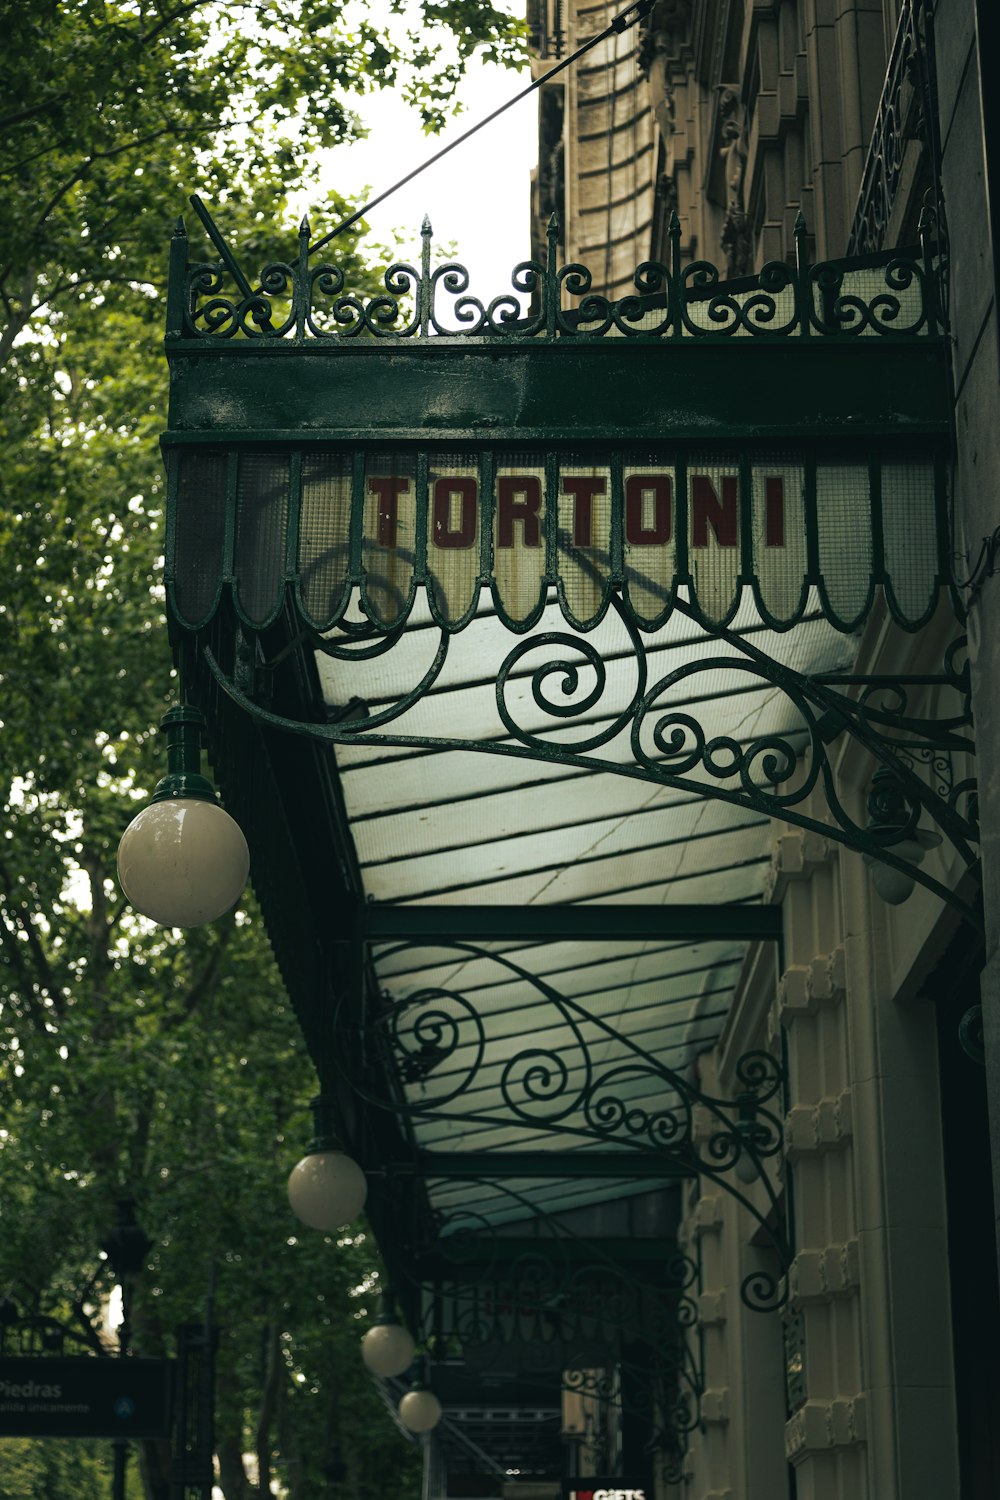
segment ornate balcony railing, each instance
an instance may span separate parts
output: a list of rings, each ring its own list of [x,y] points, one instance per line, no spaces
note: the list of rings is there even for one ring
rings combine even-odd
[[[932,50],[929,40],[930,12],[925,0],[904,0],[869,149],[847,252],[848,256],[859,256],[883,249],[901,186],[908,147],[919,142],[935,157],[936,107]]]
[[[432,267],[431,224],[423,221],[420,265],[397,261],[383,275],[384,294],[365,297],[350,289],[344,269],[333,263],[311,264],[308,222],[301,223],[295,257],[265,265],[254,280],[247,275],[200,202],[198,211],[221,255],[217,262],[189,262],[187,236],[181,223],[172,241],[167,340],[211,340],[246,347],[247,341],[309,346],[343,344],[360,339],[405,340],[417,338],[537,342],[623,337],[651,342],[803,339],[852,340],[860,336],[902,337],[938,333],[935,255],[926,232],[917,254],[900,253],[852,265],[843,261],[808,264],[805,220],[797,221],[795,263],[770,262],[755,276],[727,282],[710,261],[681,264],[680,221],[671,218],[669,263],[648,260],[635,270],[632,293],[615,301],[592,290],[592,274],[582,263],[558,264],[558,221],[550,220],[546,258],[521,261],[512,272],[511,289],[487,302],[469,292],[469,271],[456,260]]]

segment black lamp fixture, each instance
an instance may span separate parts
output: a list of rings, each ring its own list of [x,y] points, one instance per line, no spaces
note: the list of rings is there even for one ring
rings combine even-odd
[[[941,844],[941,837],[936,833],[918,828],[919,809],[909,803],[900,780],[889,767],[880,766],[874,774],[868,801],[869,820],[866,831],[880,842],[895,856],[913,866],[921,864],[927,852]],[[865,853],[862,859],[871,872],[874,888],[883,901],[890,905],[901,905],[911,895],[915,885],[914,877],[879,858],[877,854]]]

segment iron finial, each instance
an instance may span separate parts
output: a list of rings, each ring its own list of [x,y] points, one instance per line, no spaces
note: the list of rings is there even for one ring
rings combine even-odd
[[[547,233],[550,237],[559,235],[559,219],[557,211],[553,211],[548,222],[547,229]]]
[[[797,236],[807,233],[807,224],[803,213],[800,208],[794,222],[794,232]]]
[[[310,231],[310,227],[309,220],[307,215],[303,215],[299,225],[298,232],[300,237],[308,238]]]
[[[421,235],[425,237],[430,237],[432,233],[432,225],[428,214],[426,212],[422,220],[421,231]]]
[[[681,226],[678,214],[676,209],[671,209],[668,225],[668,232],[673,235],[680,233]]]
[[[187,233],[185,221],[183,215],[179,215],[174,225],[173,236],[187,238]]]

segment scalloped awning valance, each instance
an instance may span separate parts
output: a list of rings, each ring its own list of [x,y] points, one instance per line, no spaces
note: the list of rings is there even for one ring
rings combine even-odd
[[[172,466],[174,538],[169,574],[171,606],[178,623],[195,630],[209,622],[227,585],[241,619],[251,630],[268,627],[290,596],[303,623],[326,631],[343,620],[359,598],[363,614],[380,630],[394,630],[407,619],[422,588],[435,622],[454,632],[473,619],[482,589],[490,589],[499,616],[515,632],[536,624],[553,584],[566,621],[585,632],[600,622],[614,590],[638,627],[656,630],[668,617],[678,594],[707,626],[727,624],[748,590],[763,620],[781,630],[818,607],[839,630],[856,629],[880,589],[899,625],[916,630],[934,610],[947,563],[943,467],[929,448],[866,447],[806,451],[791,446],[730,451],[674,445],[587,453],[565,447],[529,451],[500,448],[196,448],[180,452]]]

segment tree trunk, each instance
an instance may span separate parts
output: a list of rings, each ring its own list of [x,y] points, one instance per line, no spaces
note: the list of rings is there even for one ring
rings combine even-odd
[[[275,1318],[267,1323],[265,1339],[263,1382],[255,1438],[255,1444],[258,1466],[258,1484],[261,1497],[270,1494],[272,1435],[283,1371],[280,1340],[280,1325]]]

